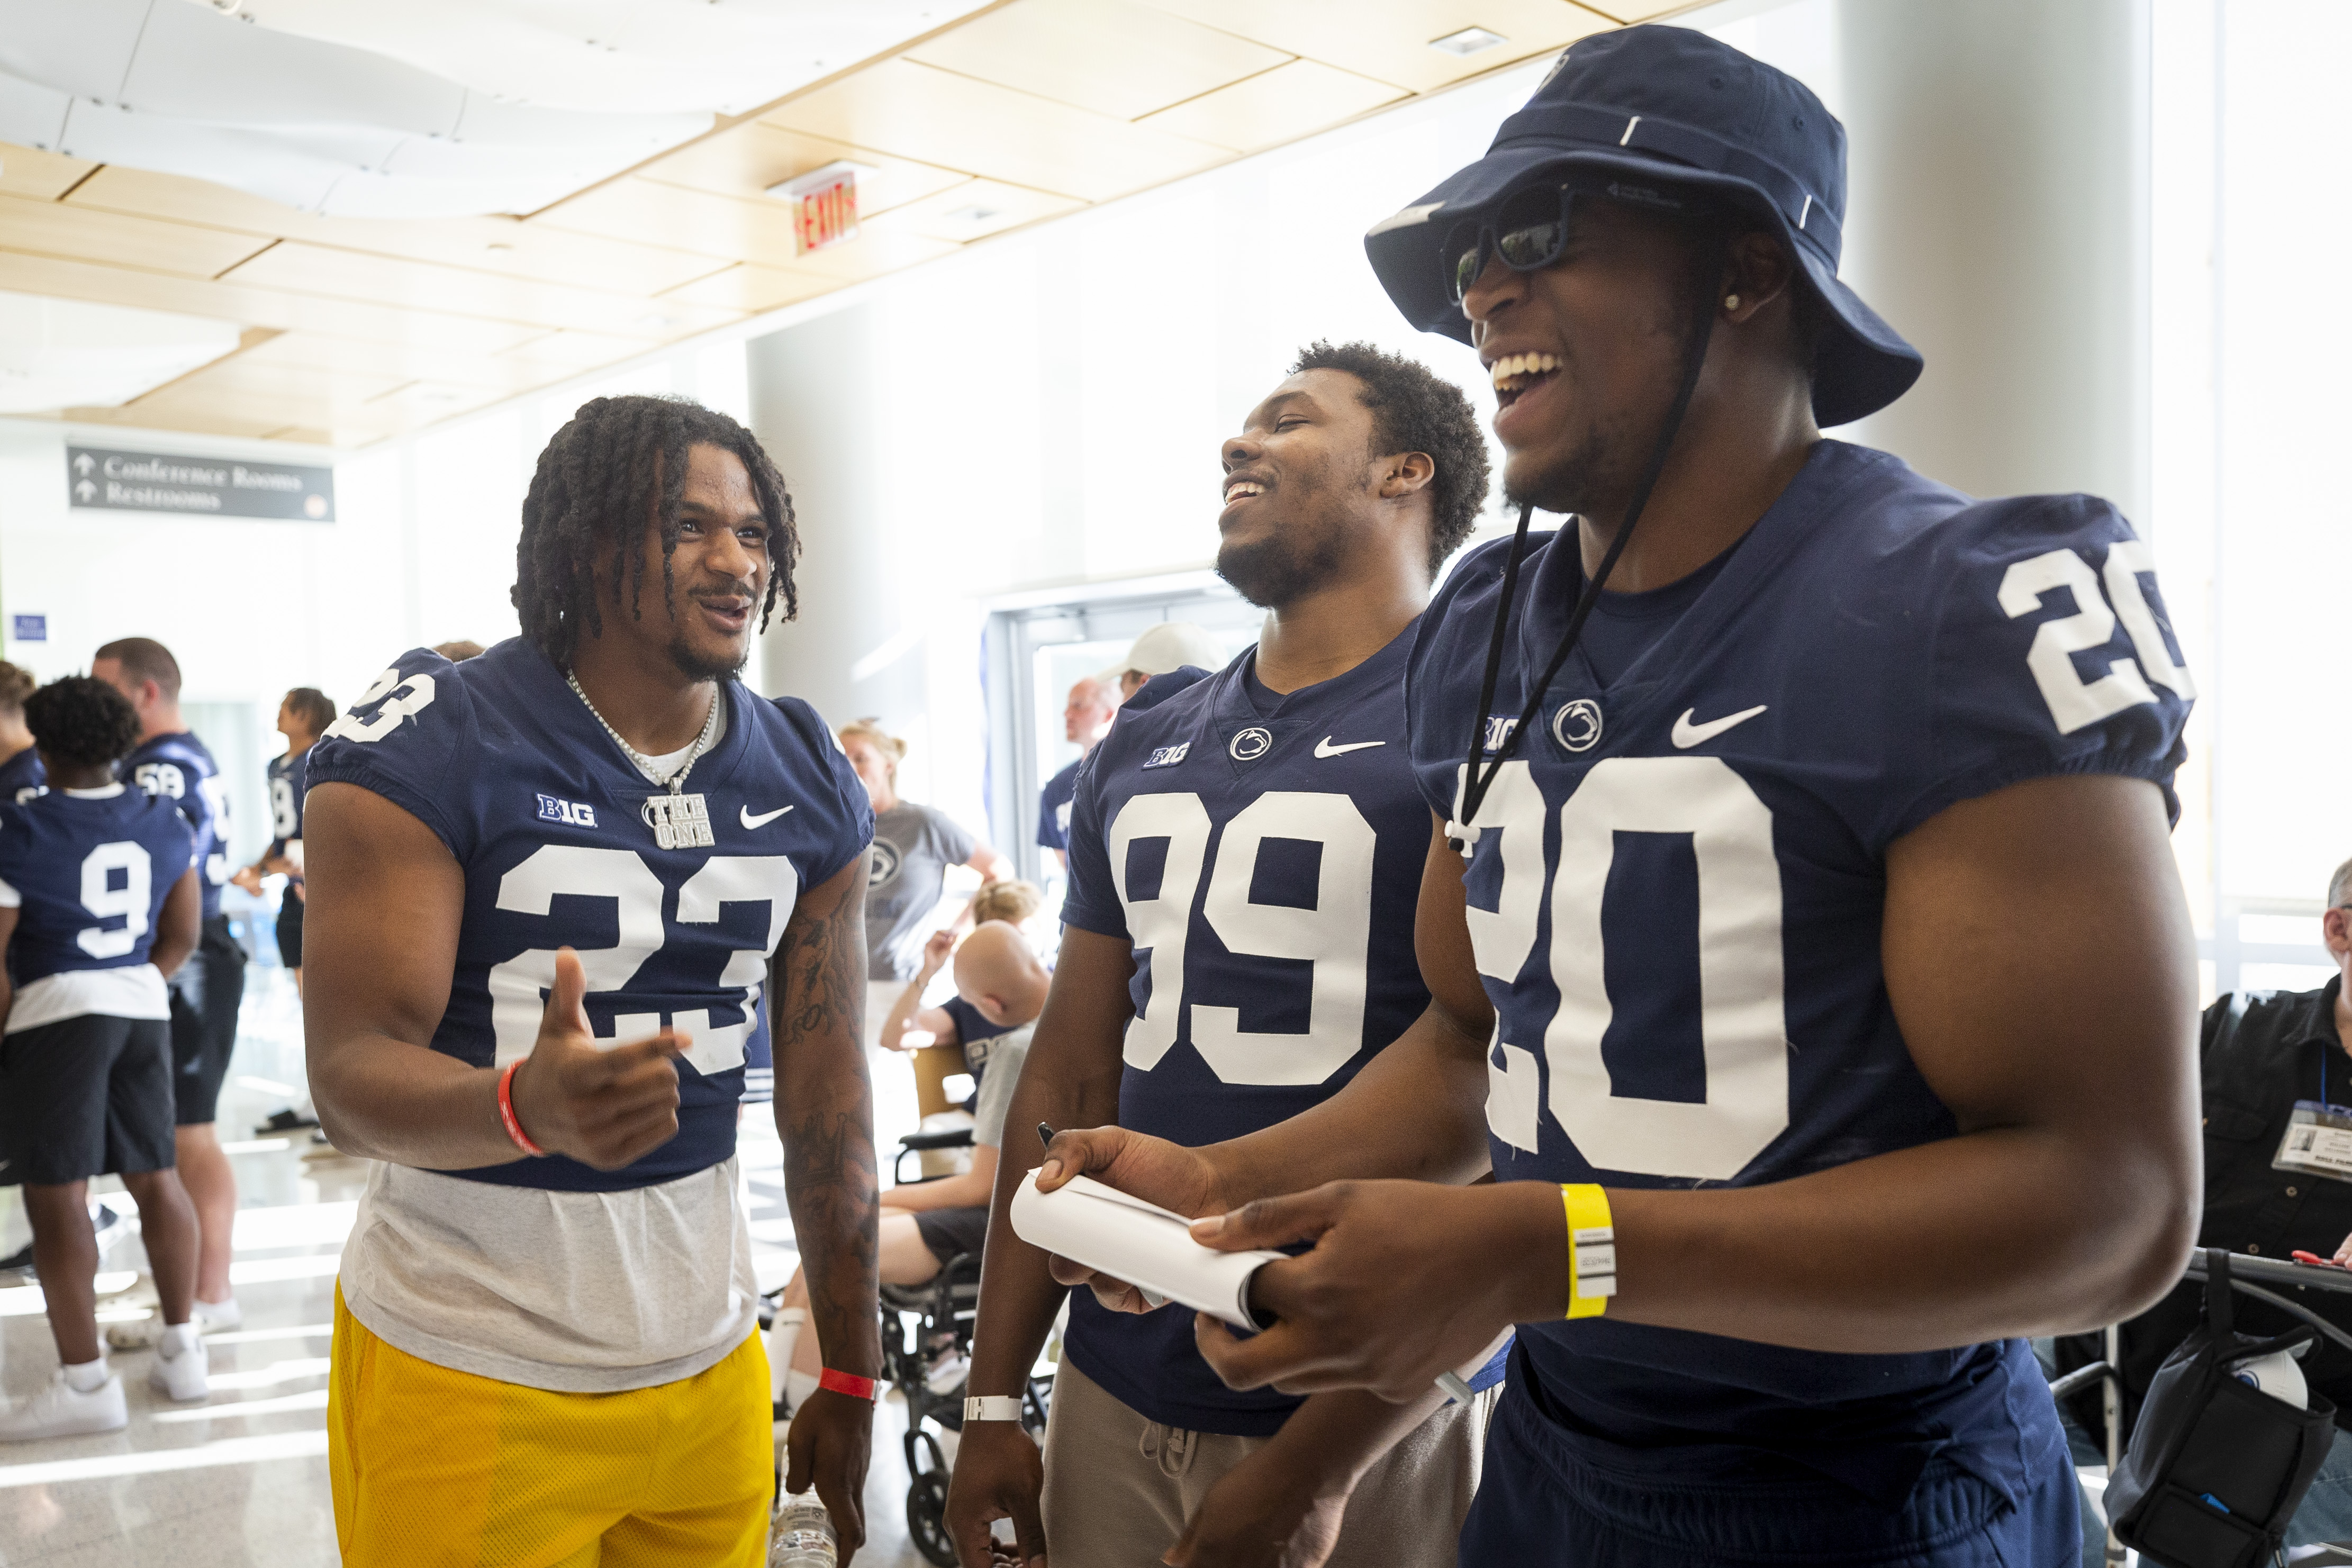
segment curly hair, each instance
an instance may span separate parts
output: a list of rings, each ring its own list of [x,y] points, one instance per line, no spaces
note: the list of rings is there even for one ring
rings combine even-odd
[[[1471,532],[1488,496],[1489,455],[1476,413],[1465,393],[1418,361],[1359,340],[1338,345],[1318,340],[1302,350],[1287,373],[1330,369],[1354,376],[1362,388],[1361,401],[1374,418],[1374,443],[1377,454],[1423,453],[1434,463],[1428,567],[1433,578]]]
[[[560,667],[569,667],[581,635],[601,636],[604,613],[594,589],[593,569],[600,556],[612,564],[610,600],[621,604],[625,575],[630,615],[639,618],[646,567],[641,543],[649,503],[659,521],[665,598],[674,591],[671,564],[680,536],[679,507],[692,446],[708,444],[732,453],[743,463],[770,531],[771,576],[761,611],[762,631],[781,596],[787,622],[798,612],[793,570],[801,549],[792,501],[783,479],[754,435],[733,419],[681,397],[631,395],[593,399],[583,405],[543,450],[523,505],[513,601],[525,636]]]
[[[90,676],[66,676],[40,687],[24,702],[26,722],[42,753],[58,763],[88,766],[111,764],[129,755],[140,743],[142,726],[135,708],[114,686]]]
[[[1045,905],[1045,894],[1035,883],[1024,880],[1004,879],[984,884],[973,896],[971,908],[975,924],[1003,920],[1017,926],[1036,914]]]
[[[851,738],[863,738],[896,763],[904,759],[908,750],[907,741],[882,729],[877,720],[870,718],[859,718],[842,725],[836,732],[836,737],[845,747]]]
[[[25,702],[37,687],[37,681],[30,672],[12,663],[0,662],[0,712],[16,712],[21,714]]]

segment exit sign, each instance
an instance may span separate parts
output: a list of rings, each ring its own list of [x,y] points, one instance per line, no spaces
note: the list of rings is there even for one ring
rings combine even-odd
[[[770,188],[770,193],[790,203],[797,254],[803,255],[848,242],[859,234],[856,183],[863,166],[842,160]]]

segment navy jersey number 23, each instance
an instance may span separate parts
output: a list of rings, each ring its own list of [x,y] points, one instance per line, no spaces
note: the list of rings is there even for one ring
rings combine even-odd
[[[449,999],[431,1048],[481,1068],[528,1056],[536,1041],[559,946],[574,948],[586,976],[589,1026],[601,1045],[615,1045],[674,1027],[693,1041],[680,1059],[679,1135],[623,1171],[604,1173],[559,1156],[456,1174],[510,1185],[614,1191],[666,1182],[716,1164],[731,1155],[748,1041],[771,959],[801,889],[824,883],[863,850],[872,830],[865,794],[814,711],[795,699],[765,700],[733,680],[721,685],[728,728],[685,784],[705,799],[715,846],[663,847],[650,823],[658,790],[625,758],[553,665],[530,643],[513,638],[459,665],[423,649],[404,655],[310,753],[309,785],[347,782],[381,795],[416,817],[440,838],[465,873],[465,905]]]

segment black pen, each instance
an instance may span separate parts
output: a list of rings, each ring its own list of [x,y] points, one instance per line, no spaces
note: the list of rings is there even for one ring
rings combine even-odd
[[[1042,1121],[1037,1124],[1037,1132],[1042,1144],[1050,1144],[1055,1134],[1053,1129],[1045,1123]]]

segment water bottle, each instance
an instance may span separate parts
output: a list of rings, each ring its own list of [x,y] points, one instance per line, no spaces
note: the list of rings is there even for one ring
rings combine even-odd
[[[773,1521],[766,1568],[836,1568],[837,1539],[827,1511],[813,1490],[786,1496]]]

